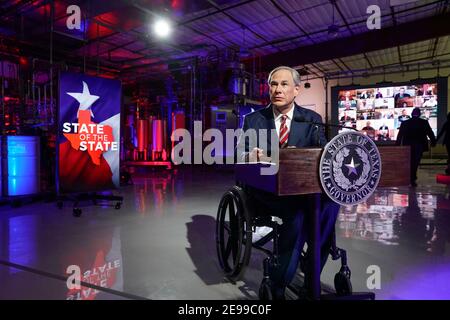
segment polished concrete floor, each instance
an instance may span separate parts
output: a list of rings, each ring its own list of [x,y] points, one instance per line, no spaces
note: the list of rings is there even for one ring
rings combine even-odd
[[[214,235],[217,206],[224,191],[234,184],[233,171],[193,166],[172,171],[139,169],[133,175],[134,184],[121,188],[118,192],[125,197],[121,210],[106,206],[92,206],[87,203],[80,218],[73,217],[71,203],[66,203],[62,210],[57,209],[55,202],[41,201],[15,208],[6,205],[0,206],[0,299],[256,299],[262,275],[261,266],[263,255],[255,251],[242,281],[232,284],[224,279],[217,260]],[[342,207],[336,228],[338,245],[348,251],[354,291],[368,291],[367,283],[377,285],[371,270],[380,270],[379,288],[370,288],[379,299],[450,299],[450,255],[448,242],[450,238],[450,204],[445,187],[434,182],[436,173],[444,167],[423,166],[419,173],[419,187],[413,188],[379,189],[366,203],[350,208]],[[69,289],[65,280],[69,266],[79,267],[83,281],[91,285]],[[339,263],[330,260],[322,275],[322,283],[332,285],[334,274],[339,270]]]

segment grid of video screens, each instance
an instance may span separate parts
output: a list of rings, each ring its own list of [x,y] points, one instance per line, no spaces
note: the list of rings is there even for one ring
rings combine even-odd
[[[376,141],[395,141],[400,127],[401,123],[411,118],[411,112],[416,107],[421,108],[421,118],[428,120],[433,131],[437,135],[437,119],[438,109],[437,86],[436,82],[431,84],[410,85],[386,87],[375,87],[352,90],[345,90],[339,91],[338,108],[339,106],[339,124],[348,127],[352,127],[366,134]],[[340,132],[348,129],[341,129]]]

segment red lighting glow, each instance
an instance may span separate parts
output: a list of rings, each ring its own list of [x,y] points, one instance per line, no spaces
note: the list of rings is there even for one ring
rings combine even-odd
[[[19,64],[22,66],[27,66],[28,64],[28,59],[24,57],[21,56],[19,59]]]

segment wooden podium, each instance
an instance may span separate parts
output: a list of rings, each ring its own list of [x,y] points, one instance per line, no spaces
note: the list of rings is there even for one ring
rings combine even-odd
[[[261,169],[276,165],[267,163],[238,163],[235,167],[236,180],[240,183],[281,196],[294,195],[302,195],[309,194],[313,195],[315,207],[311,228],[312,270],[311,278],[312,282],[312,294],[314,299],[319,299],[321,294],[320,285],[320,223],[319,219],[320,215],[320,195],[323,191],[320,184],[319,169],[320,158],[322,153],[322,148],[288,148],[279,150],[279,164],[278,173],[271,175],[261,175]],[[381,175],[378,187],[391,187],[406,186],[410,184],[410,150],[408,146],[379,146],[378,149],[382,160],[381,167]]]

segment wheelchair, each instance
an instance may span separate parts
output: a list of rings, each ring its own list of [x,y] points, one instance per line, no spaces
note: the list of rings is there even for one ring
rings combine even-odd
[[[230,282],[234,283],[242,278],[249,263],[251,255],[252,248],[259,250],[267,255],[263,262],[263,278],[259,290],[259,299],[264,300],[272,300],[271,282],[269,276],[269,270],[277,266],[278,252],[278,223],[272,220],[271,215],[260,215],[252,204],[251,194],[243,185],[235,185],[225,192],[220,201],[217,214],[216,225],[216,246],[219,263],[226,277]],[[341,266],[339,271],[334,278],[334,288],[338,297],[343,297],[352,295],[351,272],[347,264],[347,256],[346,251],[336,246],[335,233],[333,233],[333,239],[330,251],[331,259],[336,260],[341,259]],[[256,227],[263,227],[261,226],[272,228],[272,231],[253,243],[253,233]],[[304,271],[305,255],[303,251],[300,260],[300,270]],[[265,247],[271,240],[273,242],[271,251]]]

